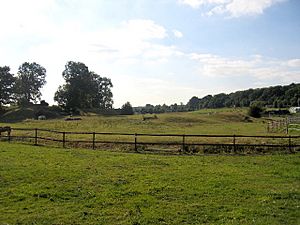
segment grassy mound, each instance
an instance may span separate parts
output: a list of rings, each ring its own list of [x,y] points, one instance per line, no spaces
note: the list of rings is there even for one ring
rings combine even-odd
[[[52,119],[61,117],[60,110],[55,107],[41,106],[37,105],[39,106],[21,107],[11,107],[9,108],[0,115],[0,122],[7,123],[12,123],[19,122],[23,121],[27,119],[37,119],[39,115],[45,115],[47,119]]]

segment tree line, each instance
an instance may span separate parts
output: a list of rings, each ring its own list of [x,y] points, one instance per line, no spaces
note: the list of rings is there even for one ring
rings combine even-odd
[[[109,78],[103,77],[88,69],[88,68],[84,63],[68,61],[62,74],[65,81],[65,84],[59,86],[59,87],[55,94],[54,99],[60,107],[67,111],[71,111],[77,109],[87,109],[91,108],[102,109],[111,109],[113,104],[111,88],[113,87],[111,80]],[[25,62],[19,67],[16,75],[12,74],[9,67],[7,66],[0,67],[0,106],[11,104],[15,104],[24,106],[36,103],[41,100],[41,89],[46,83],[46,69],[37,63],[33,62],[34,63]]]
[[[128,115],[136,113],[144,114],[149,113],[181,112],[198,110],[206,108],[239,107],[248,107],[255,103],[263,107],[283,108],[293,106],[300,106],[300,84],[293,84],[282,86],[276,86],[265,88],[249,89],[228,94],[222,93],[214,95],[208,95],[202,98],[194,96],[189,100],[187,104],[182,103],[169,105],[155,105],[147,104],[142,107],[132,107],[130,103],[126,102],[117,113]],[[54,99],[62,109],[69,112],[80,109],[99,109],[101,110],[112,109],[113,105],[113,95],[111,89],[114,86],[109,78],[101,76],[90,70],[84,63],[70,61],[66,63],[65,68],[62,73],[65,83],[59,86],[54,96]],[[19,67],[16,75],[12,74],[8,66],[0,67],[0,108],[4,105],[12,104],[25,105],[36,103],[41,100],[41,89],[46,83],[46,69],[42,66],[36,63],[25,62]]]
[[[187,104],[188,110],[197,110],[205,108],[211,108],[234,107],[248,107],[255,103],[259,103],[262,107],[279,108],[284,108],[294,106],[300,106],[300,84],[296,84],[292,83],[292,84],[284,86],[274,86],[266,88],[248,89],[248,90],[233,92],[235,93],[225,94],[223,93],[212,96],[213,95],[208,95],[202,98],[192,97]]]
[[[187,104],[173,104],[169,106],[165,104],[161,105],[155,105],[147,104],[141,107],[134,107],[134,111],[141,114],[150,113],[150,114],[154,113],[177,112],[194,111],[207,108],[239,107],[249,107],[252,105],[258,105],[261,107],[280,108],[284,108],[294,106],[300,106],[300,84],[296,84],[292,83],[292,84],[284,86],[276,86],[265,88],[250,89],[242,91],[239,91],[228,94],[222,93],[214,95],[208,95],[202,98],[197,97],[195,96],[190,99]]]

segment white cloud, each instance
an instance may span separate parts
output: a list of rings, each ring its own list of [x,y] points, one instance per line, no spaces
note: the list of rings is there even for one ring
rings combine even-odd
[[[50,34],[53,24],[50,23],[48,19],[48,11],[55,10],[58,8],[54,0],[42,0],[44,1],[34,0],[23,1],[17,0],[11,0],[9,1],[1,1],[0,25],[2,30],[6,33],[5,38],[12,38],[15,36],[23,37],[28,35],[37,33],[45,37]],[[0,39],[3,38],[1,34]]]
[[[182,4],[188,5],[193,8],[208,7],[209,9],[205,14],[209,16],[220,14],[228,14],[232,17],[248,16],[255,15],[263,14],[264,10],[278,3],[286,1],[287,0],[179,0],[179,3]]]
[[[292,59],[287,61],[287,65],[291,67],[300,67],[300,59]]]
[[[150,20],[130,20],[122,23],[126,33],[130,34],[133,33],[133,34],[136,38],[145,40],[150,39],[158,38],[159,39],[165,38],[167,36],[166,29],[163,27],[155,23],[154,21]]]
[[[179,3],[188,5],[194,8],[198,8],[204,5],[211,4],[223,4],[229,2],[229,0],[179,0]]]
[[[154,43],[157,40],[163,39],[167,37],[167,31],[164,27],[157,24],[153,21],[149,20],[131,20],[129,21],[125,21],[121,23],[121,26],[103,30],[96,32],[91,33],[88,42],[92,44],[91,47],[94,51],[98,53],[100,58],[110,58],[114,60],[127,59],[131,58],[141,59],[145,59],[155,57],[164,57],[170,55],[175,54],[175,48],[172,46],[166,46]]]
[[[53,103],[53,95],[59,85],[63,83],[61,74],[64,68],[64,64],[70,60],[83,62],[87,65],[94,71],[104,76],[114,77],[113,83],[118,83],[117,80],[121,80],[123,85],[129,82],[122,78],[114,76],[113,74],[130,67],[132,68],[151,67],[167,63],[172,58],[184,55],[175,46],[160,44],[160,40],[164,39],[168,37],[168,33],[167,29],[151,20],[130,20],[124,21],[118,25],[108,28],[104,28],[94,31],[88,31],[82,32],[84,29],[83,25],[77,21],[70,22],[66,21],[58,26],[53,26],[49,36],[49,40],[37,44],[26,46],[26,57],[21,59],[20,64],[25,61],[35,61],[39,63],[47,69],[47,83],[43,91],[43,96],[48,102]],[[117,85],[116,94],[117,98],[123,99],[122,94],[118,94],[119,90],[123,90],[121,85]],[[0,59],[5,59],[6,55],[5,51],[0,52]],[[146,81],[141,88],[145,90]],[[120,100],[116,100],[117,104],[121,104]],[[7,62],[8,66],[13,63]],[[124,72],[125,75],[131,72]],[[7,48],[7,53],[11,50]],[[39,34],[36,31],[35,35]]]
[[[230,58],[222,57],[217,55],[209,54],[203,54],[191,53],[190,58],[198,62],[197,70],[198,74],[202,76],[213,77],[225,77],[229,78],[240,77],[252,77],[259,80],[276,80],[279,82],[300,82],[300,59],[292,59],[288,60],[272,59],[265,58],[259,55],[254,55],[247,59],[240,58]]]
[[[252,1],[246,0],[234,0],[228,4],[225,5],[225,11],[229,12],[231,16],[236,17],[242,16],[245,15],[258,15],[263,13],[265,9],[266,9],[277,3],[282,2],[282,0],[250,0]]]
[[[43,90],[43,98],[50,103],[53,103],[53,95],[59,85],[63,83],[61,74],[64,69],[65,63],[70,60],[83,62],[95,72],[112,79],[114,86],[113,92],[116,108],[130,100],[134,105],[172,103],[181,101],[185,102],[193,95],[201,95],[221,92],[226,88],[224,84],[214,85],[221,78],[228,78],[228,80],[240,77],[254,78],[262,84],[269,85],[272,80],[285,83],[292,82],[300,82],[300,59],[271,59],[258,55],[245,58],[233,58],[212,54],[203,54],[198,52],[190,54],[182,51],[170,43],[169,36],[180,38],[184,35],[179,30],[170,30],[154,21],[140,19],[126,20],[117,24],[106,24],[97,19],[97,25],[93,24],[93,29],[87,28],[90,24],[83,20],[95,21],[90,17],[90,10],[84,15],[71,12],[66,16],[58,1],[52,0],[33,0],[23,1],[12,0],[10,1],[1,1],[0,25],[4,32],[0,36],[0,61],[6,65],[12,66],[15,73],[18,65],[26,61],[36,61],[47,69],[47,84]],[[278,1],[259,1],[265,4],[249,1],[252,5],[245,1],[223,0],[182,0],[181,3],[197,8],[210,6],[209,11],[211,15],[224,13],[236,16],[260,13]],[[83,7],[91,7],[83,1],[75,1]],[[73,1],[67,0],[68,6],[73,6]],[[197,71],[192,70],[196,67]],[[95,4],[99,2],[94,0]]]
[[[183,36],[182,32],[181,32],[177,30],[173,30],[173,33],[176,38],[182,38]]]

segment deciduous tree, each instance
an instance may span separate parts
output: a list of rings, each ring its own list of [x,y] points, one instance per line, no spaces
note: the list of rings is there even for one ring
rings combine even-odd
[[[3,66],[5,67],[0,67],[0,107],[3,105],[11,103],[13,95],[13,90],[15,79],[13,75],[13,74],[10,73],[10,68],[7,66]]]
[[[122,107],[121,110],[121,114],[124,115],[133,115],[134,113],[132,105],[131,106],[130,102],[126,102]]]
[[[66,65],[62,75],[65,80],[65,84],[60,86],[55,94],[54,99],[59,105],[68,110],[76,108],[87,109],[94,108],[103,109],[107,109],[112,108],[113,101],[112,98],[113,96],[111,90],[113,86],[111,81],[109,78],[103,77],[89,70],[87,66],[83,63],[70,61]]]
[[[26,104],[32,102],[30,101],[36,102],[40,100],[41,94],[40,90],[46,83],[46,69],[40,65],[34,62],[32,63],[25,62],[19,67],[17,76],[16,80],[15,91],[16,98],[19,104]]]

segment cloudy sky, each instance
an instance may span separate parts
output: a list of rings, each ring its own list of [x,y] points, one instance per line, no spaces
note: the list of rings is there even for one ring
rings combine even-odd
[[[128,100],[135,106],[143,105],[147,103],[156,104],[186,103],[192,96],[202,97],[208,94],[228,93],[249,88],[288,84],[300,81],[300,0],[125,0],[0,0],[0,25],[1,29],[0,42],[0,66],[9,65],[14,74],[23,62],[36,62],[47,68],[47,85],[42,89],[43,99],[52,104],[54,94],[58,86],[63,84],[62,72],[67,61],[79,61],[85,63],[92,71],[112,79],[115,107],[119,107]]]

